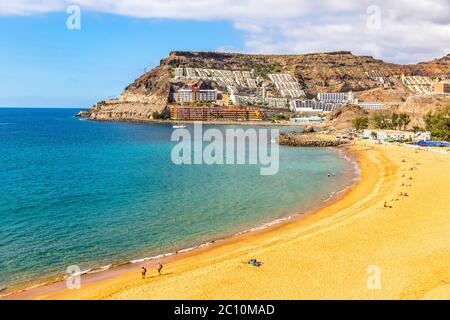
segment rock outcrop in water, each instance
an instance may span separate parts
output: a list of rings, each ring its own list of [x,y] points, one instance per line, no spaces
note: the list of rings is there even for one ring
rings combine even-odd
[[[85,118],[89,118],[91,116],[91,112],[88,110],[82,110],[78,112],[75,116],[76,117]]]
[[[341,139],[337,139],[333,136],[331,136],[320,134],[306,133],[281,133],[278,138],[278,143],[281,145],[299,147],[335,147],[343,144],[347,144],[349,142]]]
[[[310,98],[318,92],[338,92],[349,91],[362,92],[378,88],[379,84],[368,76],[366,72],[377,70],[390,77],[397,76],[402,73],[409,74],[433,76],[450,76],[450,55],[428,62],[411,65],[400,65],[384,62],[369,56],[356,56],[347,51],[324,53],[289,55],[257,55],[230,53],[174,51],[167,57],[160,61],[160,65],[143,75],[127,86],[119,98],[106,100],[96,103],[90,111],[90,118],[100,120],[128,120],[143,121],[151,119],[154,111],[161,112],[167,107],[170,94],[180,88],[195,85],[217,87],[216,83],[199,80],[173,79],[173,70],[177,67],[184,67],[235,70],[253,70],[260,77],[267,78],[268,73],[286,72],[295,76]],[[393,84],[394,88],[404,88],[398,79]]]

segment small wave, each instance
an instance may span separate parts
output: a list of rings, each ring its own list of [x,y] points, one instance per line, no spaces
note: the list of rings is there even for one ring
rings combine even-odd
[[[195,246],[183,249],[176,251],[176,253],[184,253],[195,250],[196,249],[203,248],[208,246],[218,241],[220,241],[220,239],[218,240],[214,240],[203,243],[197,246]]]
[[[259,226],[248,229],[234,234],[234,236],[237,236],[251,232],[252,232],[269,228],[269,227],[283,222],[289,220],[298,215],[299,214],[295,214],[286,217],[277,219],[267,223],[263,224]]]
[[[354,170],[357,174],[357,176],[353,177],[352,181],[356,182],[358,180],[361,173],[360,169],[357,162],[354,158],[349,156],[346,152],[340,149],[334,148],[332,146],[332,149],[336,150],[340,155],[352,165]]]
[[[53,283],[55,281],[51,281],[49,282],[45,282],[37,284],[27,288],[26,290],[33,289],[45,286],[46,285]]]
[[[2,294],[0,294],[0,298],[7,297],[14,294],[18,294],[30,290],[48,285],[55,282],[59,281],[59,279],[55,279],[54,281],[44,282],[39,283],[31,286],[29,287],[24,288],[17,291],[10,292]],[[8,288],[6,287],[2,287],[1,289],[0,287],[0,292],[4,291]]]
[[[322,201],[322,203],[325,203],[332,199],[336,194],[336,192],[332,192],[329,196]]]
[[[16,123],[0,123],[0,125],[13,125]]]
[[[203,243],[199,245],[181,249],[176,251],[157,255],[155,256],[147,257],[136,259],[129,261],[129,263],[136,264],[136,263],[140,263],[148,261],[156,260],[182,253],[186,253],[197,249],[206,247],[221,240],[222,239],[216,239],[218,240],[214,240]]]
[[[114,265],[110,264],[109,265],[101,266],[103,267],[94,268],[90,271],[87,273],[91,274],[99,272],[105,271],[109,269]]]
[[[90,273],[93,269],[88,269],[78,272],[67,275],[64,276],[64,279],[67,279],[69,277],[73,277],[82,276],[82,275]]]
[[[135,264],[135,263],[139,263],[152,260],[160,259],[166,257],[171,256],[175,254],[180,251],[176,251],[178,252],[171,252],[158,255],[154,256],[141,258],[139,259],[131,260],[130,263]]]

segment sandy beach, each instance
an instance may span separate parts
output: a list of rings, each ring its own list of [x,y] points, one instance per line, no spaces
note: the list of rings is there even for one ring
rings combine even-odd
[[[366,142],[359,142],[349,147],[356,156],[361,172],[361,181],[338,200],[302,218],[264,230],[231,239],[166,263],[162,275],[158,276],[154,268],[149,268],[146,279],[141,279],[140,268],[115,275],[103,280],[83,285],[78,291],[65,289],[49,293],[42,290],[26,298],[43,299],[450,299],[450,204],[448,191],[450,187],[450,156],[391,145],[387,146]],[[261,267],[253,267],[246,262],[253,258],[264,263]],[[375,275],[377,286],[371,285]]]

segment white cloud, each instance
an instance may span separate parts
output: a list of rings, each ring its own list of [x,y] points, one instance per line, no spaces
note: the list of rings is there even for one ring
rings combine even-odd
[[[446,0],[361,0],[314,0],[219,0],[215,1],[203,0],[70,0],[15,0],[0,3],[0,14],[36,14],[63,10],[68,4],[77,4],[86,10],[144,18],[159,18],[205,20],[229,20],[234,27],[242,32],[245,43],[244,51],[251,52],[278,53],[297,53],[342,50],[350,50],[357,54],[367,54],[393,62],[410,63],[426,60],[450,53],[450,2]],[[375,17],[367,13],[367,8],[374,4],[380,11],[380,28],[369,28],[367,21]]]
[[[59,11],[63,10],[66,6],[64,1],[58,0],[25,0],[9,1],[5,0],[5,1],[0,2],[0,15],[26,15],[46,13],[50,12]]]

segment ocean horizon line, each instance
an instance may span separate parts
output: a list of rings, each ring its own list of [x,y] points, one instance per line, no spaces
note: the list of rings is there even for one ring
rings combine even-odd
[[[91,107],[81,107],[63,106],[0,106],[0,109],[76,109],[74,110],[78,109],[80,110],[84,109],[88,109]]]

